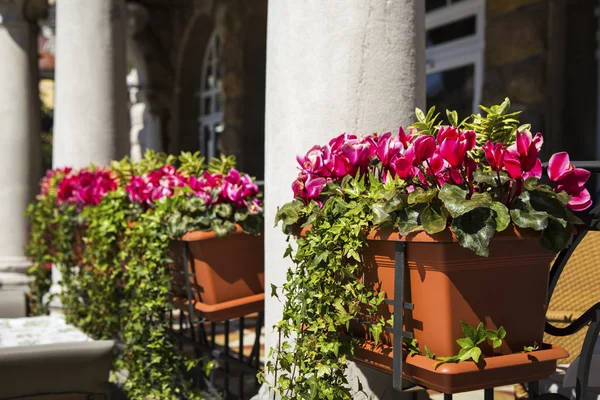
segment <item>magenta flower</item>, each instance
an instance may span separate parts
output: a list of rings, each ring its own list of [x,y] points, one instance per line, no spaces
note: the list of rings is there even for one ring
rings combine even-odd
[[[258,214],[263,211],[262,202],[257,198],[256,198],[252,200],[252,202],[248,205],[248,209],[251,214]]]
[[[425,135],[421,135],[416,138],[408,148],[406,152],[407,157],[413,159],[413,163],[416,167],[424,162],[423,161],[432,157],[436,149],[435,139],[431,136]]]
[[[56,181],[60,181],[66,177],[66,176],[70,175],[72,171],[72,167],[66,167],[64,168],[59,168],[47,171],[45,175],[42,179],[40,183],[41,193],[42,195],[46,195],[49,193],[52,186],[57,184]]]
[[[110,191],[115,191],[118,185],[116,176],[109,170],[104,168],[100,168],[95,170],[82,169],[78,173],[66,175],[58,185],[57,190],[57,204],[76,204],[79,211],[85,206],[99,204],[103,197],[107,195]]]
[[[507,148],[504,157],[504,166],[511,178],[516,179],[534,177],[540,178],[542,174],[542,166],[541,161],[538,157],[539,152],[543,143],[543,136],[538,132],[534,138],[528,130],[521,132],[516,132],[517,137],[515,143]]]
[[[292,187],[295,197],[299,197],[307,203],[314,199],[317,199],[320,194],[327,183],[327,180],[324,178],[314,178],[306,174],[301,173],[292,185]]]
[[[414,167],[414,160],[409,153],[407,156],[401,155],[397,156],[391,164],[392,169],[393,173],[401,179],[406,180],[412,179],[416,174],[419,168]]]
[[[550,159],[548,166],[548,175],[551,181],[555,183],[557,192],[564,191],[572,197],[568,204],[569,208],[575,211],[581,211],[590,207],[592,203],[591,197],[585,185],[590,176],[590,172],[584,169],[574,167],[570,160],[569,155],[565,152],[555,153]]]
[[[472,131],[461,131],[455,127],[441,127],[438,133],[437,139],[440,155],[454,168],[459,168],[463,166],[467,152],[474,148],[476,141],[476,134]]]
[[[242,175],[235,169],[231,169],[226,176],[220,189],[221,197],[223,201],[231,204],[237,207],[242,207],[247,206],[251,203],[248,201],[259,193],[258,187],[248,175]]]
[[[316,145],[308,151],[304,157],[297,156],[297,160],[300,166],[301,170],[305,171],[311,174],[321,174],[325,166],[324,162],[324,158],[329,158],[330,154],[329,149],[326,147]]]
[[[143,203],[149,205],[166,197],[170,197],[174,195],[176,188],[186,186],[189,182],[183,175],[179,174],[173,166],[167,165],[157,170],[149,172],[140,177],[134,175],[125,189],[129,196],[132,202]]]
[[[494,144],[489,140],[482,148],[485,154],[486,159],[493,171],[499,171],[503,168],[504,164],[504,156],[506,149],[504,145],[499,142]]]
[[[392,136],[391,132],[387,132],[381,136],[377,144],[375,153],[377,157],[381,162],[384,167],[388,167],[393,158],[399,154],[404,148],[403,144],[399,139],[399,137]]]

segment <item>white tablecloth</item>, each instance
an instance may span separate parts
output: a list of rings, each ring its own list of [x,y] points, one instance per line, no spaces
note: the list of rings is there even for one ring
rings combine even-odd
[[[58,315],[53,315],[49,316],[44,316],[21,318],[14,318],[0,319],[0,348],[7,347],[52,344],[57,343],[74,342],[91,341],[93,340],[75,327],[67,324],[62,316]]]

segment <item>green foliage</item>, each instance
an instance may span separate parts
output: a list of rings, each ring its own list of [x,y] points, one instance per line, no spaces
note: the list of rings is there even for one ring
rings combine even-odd
[[[415,114],[417,118],[417,122],[416,122],[408,128],[415,131],[414,134],[419,135],[424,134],[433,136],[436,134],[441,122],[438,120],[440,113],[435,112],[436,109],[434,105],[428,111],[426,115],[421,109],[417,108],[415,110]]]
[[[445,363],[456,363],[471,360],[478,364],[482,352],[480,346],[480,345],[487,340],[491,341],[493,348],[497,348],[501,346],[502,342],[506,335],[506,332],[502,326],[497,330],[486,330],[482,322],[475,328],[466,323],[461,321],[461,326],[465,337],[457,340],[457,342],[461,348],[458,355],[447,357],[437,357],[438,362],[434,365],[437,367]]]
[[[539,346],[537,342],[534,342],[533,346],[524,346],[524,352],[531,352],[539,350]]]
[[[199,152],[192,153],[190,152],[182,152],[178,159],[180,164],[179,171],[184,171],[188,174],[192,176],[200,176],[206,169],[205,158],[200,156]]]
[[[214,173],[226,174],[230,169],[235,168],[236,164],[235,157],[233,156],[226,156],[221,154],[219,158],[212,158],[209,163],[207,170],[211,173],[216,174]]]
[[[197,197],[189,196],[175,196],[170,198],[166,198],[160,207],[165,210],[165,219],[167,226],[167,231],[170,237],[178,238],[182,236],[187,232],[196,230],[205,231],[214,231],[217,237],[224,237],[232,233],[235,229],[236,224],[240,225],[243,231],[250,234],[259,234],[263,228],[263,218],[261,214],[252,213],[248,209],[242,210],[235,210],[228,204],[222,204],[212,207],[207,207],[204,199]]]
[[[480,105],[479,107],[486,115],[484,116],[477,114],[472,115],[472,121],[465,124],[466,128],[475,131],[477,138],[477,143],[479,147],[483,146],[488,140],[494,143],[500,142],[508,146],[514,143],[516,137],[515,133],[518,129],[520,131],[531,128],[529,124],[521,125],[516,118],[520,113],[520,111],[514,112],[509,112],[511,104],[507,97],[500,105],[495,105],[488,108]]]
[[[171,275],[170,238],[178,237],[191,230],[214,231],[218,237],[226,236],[239,224],[246,233],[258,234],[262,230],[263,218],[259,208],[235,208],[223,203],[208,208],[204,200],[191,194],[191,188],[181,188],[174,196],[155,203],[151,208],[130,202],[125,187],[133,175],[141,175],[168,165],[175,165],[183,175],[201,176],[206,168],[204,160],[198,153],[182,153],[179,158],[149,151],[139,163],[133,163],[128,157],[110,164],[119,181],[118,189],[107,194],[97,205],[77,210],[75,206],[59,205],[56,198],[56,187],[63,175],[59,174],[49,179],[48,194],[40,195],[28,208],[27,215],[31,223],[31,235],[27,253],[33,264],[29,272],[35,278],[31,286],[31,303],[35,314],[48,313],[46,294],[50,286],[50,264],[62,271],[62,291],[60,298],[67,321],[95,339],[116,339],[124,348],[123,354],[114,359],[114,370],[126,372],[127,378],[123,386],[131,399],[196,399],[201,398],[186,377],[186,372],[196,366],[196,361],[187,359],[177,349],[170,334],[167,313],[171,307]],[[235,166],[234,157],[223,157],[211,163],[215,171],[226,172]],[[210,362],[203,366],[208,374],[212,367]]]
[[[279,345],[271,350],[273,358],[266,363],[266,372],[275,376],[274,389],[285,399],[353,399],[345,373],[347,360],[353,357],[356,340],[347,333],[351,319],[360,315],[371,322],[369,331],[377,341],[387,321],[370,318],[384,300],[384,293],[374,293],[359,281],[362,270],[360,254],[365,243],[365,233],[373,217],[372,206],[384,186],[377,184],[377,190],[372,191],[368,182],[347,179],[340,187],[340,198],[329,201],[320,208],[313,205],[302,206],[296,202],[289,203],[279,210],[276,219],[282,222],[287,232],[293,224],[312,223],[312,228],[307,231],[306,236],[297,238],[297,251],[287,252],[297,267],[287,272],[288,279],[281,289],[280,297],[284,303],[283,317],[276,327],[281,339]]]
[[[150,212],[142,213],[137,220],[125,225],[125,239],[123,243],[123,254],[127,255],[125,268],[127,272],[124,290],[130,300],[121,304],[123,312],[121,320],[122,326],[121,332],[125,348],[119,365],[129,371],[124,387],[130,398],[158,398],[162,399],[199,398],[184,375],[190,366],[188,360],[178,352],[169,334],[169,325],[166,315],[170,302],[171,274],[168,266],[171,261],[169,257],[169,237],[165,223],[165,207],[159,207]]]

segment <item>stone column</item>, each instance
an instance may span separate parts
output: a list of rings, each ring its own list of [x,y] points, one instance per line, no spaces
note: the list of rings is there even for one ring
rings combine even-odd
[[[271,227],[277,207],[292,199],[291,184],[297,174],[295,156],[308,150],[315,144],[324,144],[332,137],[343,132],[350,132],[362,135],[376,131],[397,130],[400,125],[408,126],[414,119],[414,106],[425,107],[425,77],[424,2],[420,0],[397,0],[392,2],[377,0],[333,0],[325,2],[318,0],[293,1],[273,0],[268,5],[266,109],[265,138],[266,227],[265,260],[266,288],[273,284],[280,286],[284,282],[289,261],[282,258],[286,247],[285,237],[279,227]],[[376,398],[393,392],[391,377],[351,365],[351,382],[356,383],[356,376],[360,377],[366,392]],[[265,306],[266,314],[266,349],[277,344],[277,336],[271,328],[281,318],[282,306],[276,299],[267,298]],[[262,392],[260,398],[268,398]]]
[[[112,160],[121,158],[129,153],[129,140],[127,118],[127,89],[126,85],[125,30],[126,19],[124,0],[59,0],[56,5],[56,20],[55,115],[53,139],[53,167],[83,167],[93,163],[105,166]],[[51,294],[60,294],[60,268],[53,268]],[[57,296],[50,305],[55,310],[61,307]]]
[[[105,164],[128,153],[129,141],[127,130],[127,104],[125,42],[125,28],[126,20],[124,0],[59,0],[56,6],[56,70],[55,119],[53,143],[53,167],[71,166],[76,168],[85,166],[90,163]]]
[[[27,205],[33,198],[40,177],[41,159],[39,150],[40,134],[40,104],[38,90],[37,65],[37,47],[35,19],[46,10],[42,2],[27,2],[16,0],[0,0],[0,140],[2,144],[0,150],[0,285],[23,284],[24,276],[15,272],[25,272],[29,264],[24,253],[24,247],[28,240],[28,223],[24,215]]]

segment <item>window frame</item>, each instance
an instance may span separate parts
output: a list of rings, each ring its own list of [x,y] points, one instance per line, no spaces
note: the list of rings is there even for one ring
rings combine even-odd
[[[475,34],[426,48],[426,75],[442,72],[469,65],[473,65],[473,112],[477,113],[481,101],[484,78],[485,32],[485,0],[466,0],[450,4],[444,7],[438,8],[426,13],[425,20],[425,27],[426,31],[446,25],[474,16],[475,20]]]
[[[222,104],[217,112],[217,104],[219,100],[224,101],[224,94],[222,90],[221,85],[216,82],[214,87],[206,88],[205,85],[207,78],[208,69],[211,69],[213,75],[217,75],[217,70],[222,69],[221,58],[221,39],[216,29],[212,33],[209,39],[204,53],[202,65],[200,89],[198,93],[199,103],[199,134],[200,148],[201,152],[206,152],[205,157],[209,160],[216,156],[216,133],[215,127],[223,123],[223,113]],[[206,98],[210,98],[210,111],[205,113],[204,106]],[[208,139],[205,134],[205,128],[208,128],[209,134]]]

